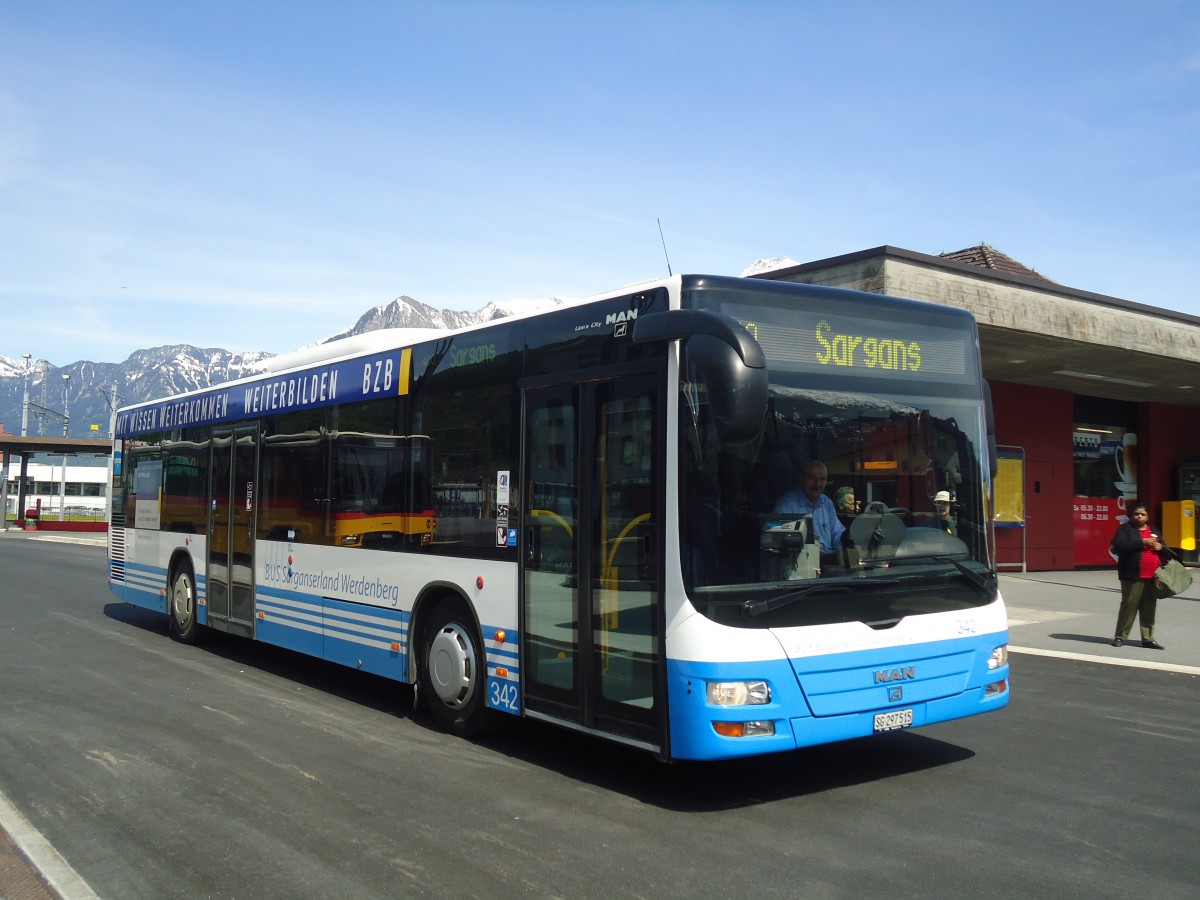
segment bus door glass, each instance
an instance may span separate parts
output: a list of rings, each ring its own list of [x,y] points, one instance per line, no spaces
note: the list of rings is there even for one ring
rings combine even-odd
[[[253,635],[254,595],[254,530],[257,499],[257,445],[257,425],[213,433],[212,496],[207,584],[209,625],[219,629],[247,635]]]
[[[661,599],[660,539],[661,440],[656,380],[641,377],[526,391],[525,400],[523,571],[523,666],[526,707],[532,711],[574,721],[583,726],[659,744],[662,710],[659,674]]]

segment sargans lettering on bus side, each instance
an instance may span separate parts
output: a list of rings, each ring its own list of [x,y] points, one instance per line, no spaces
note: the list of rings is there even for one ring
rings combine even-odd
[[[496,349],[495,344],[485,344],[463,348],[450,348],[449,368],[465,366],[494,361],[496,357]]]
[[[338,369],[332,369],[309,375],[281,379],[245,389],[244,412],[254,414],[282,409],[290,409],[336,401],[338,385]]]
[[[493,362],[503,349],[496,341],[468,346],[440,348],[435,352],[427,352],[418,359],[417,370],[427,370],[436,362],[440,370],[445,370]]]

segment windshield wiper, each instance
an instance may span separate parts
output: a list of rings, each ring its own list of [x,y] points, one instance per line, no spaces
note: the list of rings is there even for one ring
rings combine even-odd
[[[817,584],[798,590],[788,592],[768,598],[760,598],[743,601],[741,605],[741,615],[746,618],[753,618],[778,608],[784,607],[802,598],[819,592],[832,593],[838,593],[849,592],[849,587],[845,585],[827,584]]]
[[[991,587],[990,582],[994,582],[994,571],[990,579],[966,565],[960,560],[953,556],[945,554],[934,554],[930,553],[899,557],[892,557],[888,562],[901,563],[916,560],[928,560],[951,564],[975,587],[982,592],[989,592]]]

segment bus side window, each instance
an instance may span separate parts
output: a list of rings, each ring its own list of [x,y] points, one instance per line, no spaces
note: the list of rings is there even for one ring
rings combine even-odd
[[[510,494],[508,510],[501,511],[497,499],[498,474],[502,472],[516,473],[518,459],[516,417],[519,371],[517,353],[502,353],[469,366],[446,366],[453,356],[443,356],[442,368],[422,374],[415,387],[412,431],[425,438],[421,471],[427,473],[436,507],[436,529],[430,551],[477,557],[503,557],[514,552],[507,547],[497,547],[497,525],[503,512],[508,522],[516,522],[518,493]]]
[[[326,469],[326,444],[322,413],[305,412],[285,414],[268,418],[260,451],[260,478],[257,535],[259,539],[305,543],[326,543],[325,527]]]

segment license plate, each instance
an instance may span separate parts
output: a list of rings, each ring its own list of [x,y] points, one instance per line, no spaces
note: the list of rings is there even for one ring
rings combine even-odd
[[[883,732],[910,727],[913,722],[913,709],[909,708],[877,714],[874,718],[874,732]]]

